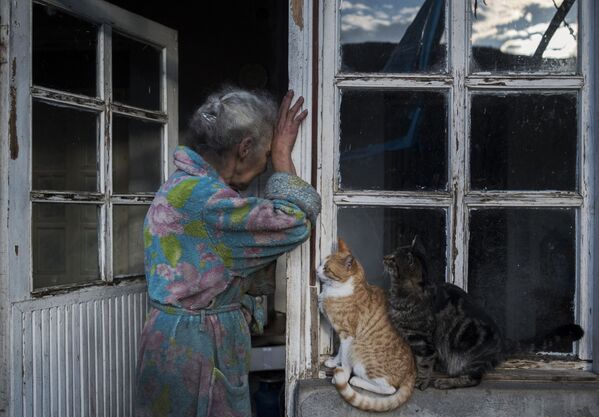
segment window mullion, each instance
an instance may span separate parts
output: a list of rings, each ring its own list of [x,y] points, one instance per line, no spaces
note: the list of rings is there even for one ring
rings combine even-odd
[[[468,76],[466,80],[466,87],[468,88],[481,90],[485,89],[500,90],[522,90],[526,89],[543,90],[576,90],[581,88],[584,84],[584,77],[580,76],[543,76],[526,74],[526,76],[515,77],[503,76]]]
[[[101,115],[99,138],[99,148],[98,153],[100,160],[100,189],[104,194],[104,203],[101,207],[99,249],[100,270],[102,279],[109,282],[113,281],[112,264],[112,205],[110,197],[112,193],[112,143],[111,139],[112,133],[112,113],[111,109],[112,93],[112,30],[109,25],[103,24],[100,31],[100,38],[98,55],[99,69],[99,93],[104,102],[104,109]]]
[[[586,81],[582,86],[579,98],[579,129],[580,133],[579,144],[579,151],[580,193],[582,197],[582,205],[579,212],[577,224],[578,236],[577,255],[580,260],[577,273],[576,302],[577,309],[576,318],[587,335],[584,342],[578,345],[578,354],[581,359],[592,359],[592,318],[593,264],[591,256],[593,233],[591,229],[592,222],[593,188],[593,175],[594,165],[593,150],[591,145],[592,119],[592,91],[595,81],[592,70],[591,59],[593,59],[592,52],[596,50],[592,45],[592,40],[597,38],[593,23],[593,2],[589,0],[582,0],[579,5],[579,16],[581,27],[579,49],[580,69]]]
[[[467,259],[466,255],[467,245],[467,212],[464,200],[466,185],[466,174],[467,122],[467,93],[465,87],[465,80],[467,71],[468,41],[467,43],[469,2],[465,0],[457,0],[450,3],[449,11],[450,55],[450,70],[453,80],[453,86],[451,93],[449,116],[450,123],[449,130],[449,166],[450,190],[453,202],[448,212],[447,255],[448,280],[458,286],[466,289]]]

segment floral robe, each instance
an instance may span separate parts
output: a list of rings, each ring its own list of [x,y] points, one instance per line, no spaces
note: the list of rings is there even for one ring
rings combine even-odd
[[[266,188],[266,198],[242,197],[228,186],[211,166],[189,148],[179,147],[175,153],[175,164],[178,169],[159,190],[147,214],[144,226],[145,263],[151,309],[141,337],[136,382],[136,416],[180,416],[247,417],[251,416],[248,377],[251,347],[248,326],[240,307],[242,300],[242,280],[308,239],[311,227],[320,210],[320,198],[313,188],[298,177],[278,172],[269,179]]]

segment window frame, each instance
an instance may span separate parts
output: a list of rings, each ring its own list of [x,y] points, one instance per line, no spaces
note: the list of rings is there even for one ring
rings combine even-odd
[[[592,46],[596,34],[592,24],[595,7],[590,0],[577,1],[579,30],[578,69],[577,74],[555,75],[543,73],[470,74],[470,0],[446,1],[447,74],[397,74],[339,73],[340,26],[338,12],[341,0],[325,2],[323,7],[322,68],[322,111],[318,158],[318,182],[323,200],[323,208],[318,227],[316,259],[321,260],[335,246],[337,234],[337,206],[364,206],[412,208],[420,207],[441,208],[446,209],[446,240],[447,280],[461,287],[466,287],[468,270],[468,210],[472,208],[495,207],[572,207],[576,209],[576,252],[578,260],[576,270],[575,318],[588,335],[577,347],[578,356],[585,361],[592,358],[593,327],[598,325],[592,321],[593,275],[593,239],[597,242],[593,217],[595,169],[592,142],[593,135],[592,112],[594,80]],[[393,191],[339,191],[336,179],[339,166],[339,129],[340,93],[343,88],[358,88],[363,89],[441,91],[448,94],[448,191],[421,192]],[[575,192],[551,191],[473,191],[469,189],[469,142],[470,94],[481,92],[525,92],[530,90],[542,91],[561,90],[576,92],[578,99],[578,152],[577,157],[579,190]],[[320,325],[319,355],[330,355],[333,349],[333,334],[326,322]]]
[[[162,123],[161,181],[165,180],[173,169],[170,159],[178,140],[178,110],[177,73],[178,59],[176,31],[103,1],[91,0],[28,0],[13,3],[10,16],[11,30],[10,38],[11,64],[9,87],[10,92],[9,137],[13,146],[9,161],[8,174],[11,179],[10,189],[9,213],[19,213],[8,218],[8,247],[13,248],[9,263],[10,274],[22,278],[11,283],[10,289],[12,301],[19,301],[57,291],[70,291],[93,285],[107,285],[114,282],[112,249],[113,205],[150,205],[154,193],[112,194],[112,114],[122,115],[138,120]],[[32,189],[32,100],[77,109],[90,110],[98,115],[98,190],[94,192],[63,192]],[[78,283],[33,290],[32,239],[32,203],[92,204],[101,206],[98,221],[99,281],[84,284]],[[97,66],[97,87],[96,98],[34,85],[32,81],[32,11],[34,3],[55,7],[69,14],[98,25]],[[161,111],[152,111],[112,101],[112,63],[111,36],[113,30],[160,49],[160,99]]]

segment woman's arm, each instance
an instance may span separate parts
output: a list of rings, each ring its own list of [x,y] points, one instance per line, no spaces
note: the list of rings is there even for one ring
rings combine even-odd
[[[320,197],[313,187],[298,177],[287,173],[275,173],[269,180],[266,187],[266,198],[243,198],[230,189],[224,189],[216,193],[205,206],[203,212],[203,220],[214,249],[222,258],[226,267],[236,274],[244,277],[268,264],[284,253],[291,250],[309,238],[312,227],[320,211]]]

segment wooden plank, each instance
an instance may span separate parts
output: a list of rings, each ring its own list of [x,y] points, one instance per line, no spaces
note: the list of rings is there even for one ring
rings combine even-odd
[[[310,300],[309,280],[310,274],[309,268],[310,258],[309,243],[306,243],[286,256],[287,296],[286,389],[286,411],[289,416],[293,414],[293,393],[297,380],[307,373],[311,367],[313,345],[310,331],[312,316],[309,310]],[[312,55],[312,15],[314,3],[307,0],[294,1],[293,12],[289,16],[289,36],[288,40],[289,74],[290,88],[294,90],[296,98],[302,95],[305,99],[304,108],[312,109],[312,72],[313,68]],[[299,176],[310,182],[311,178],[311,153],[312,141],[310,135],[313,117],[318,117],[310,113],[302,124],[292,156]],[[290,9],[293,3],[289,3]],[[301,26],[297,23],[301,20]]]
[[[23,406],[22,398],[16,403],[11,402],[11,398],[19,398],[18,394],[14,397],[11,391],[13,390],[10,372],[13,354],[15,349],[11,342],[15,329],[11,324],[14,320],[10,306],[10,276],[8,268],[9,246],[8,231],[6,227],[0,227],[0,409],[8,410],[12,403],[14,408],[20,413]],[[0,190],[8,190],[8,168],[10,156],[9,129],[10,107],[6,104],[10,103],[10,64],[11,46],[9,37],[10,9],[10,2],[6,0],[0,0],[0,103],[4,103],[0,108]],[[0,219],[9,219],[9,192],[0,192]]]
[[[599,189],[599,148],[597,141],[599,130],[597,123],[599,119],[599,106],[597,102],[599,95],[599,54],[593,53],[591,57],[591,71],[586,78],[590,81],[589,91],[593,98],[588,107],[591,115],[591,125],[588,155],[592,162],[589,168],[592,180],[589,184],[589,190],[591,214],[590,220],[591,224],[590,251],[592,262],[588,265],[589,273],[589,279],[586,284],[590,289],[588,296],[592,310],[589,314],[592,325],[591,332],[587,337],[591,346],[590,353],[598,357],[599,347],[599,278],[599,232],[599,210],[597,210],[597,195]],[[585,20],[588,28],[589,46],[590,51],[597,51],[599,47],[598,35],[599,19],[599,8],[594,0],[583,3],[586,5],[590,3],[589,20]],[[599,374],[599,359],[594,359],[593,364],[593,371]]]
[[[475,192],[471,191],[464,198],[464,203],[470,207],[580,207],[584,201],[583,197],[579,193],[573,192],[530,192],[508,191]]]
[[[13,333],[12,337],[17,339],[13,342],[21,344],[20,352],[14,352],[11,359],[16,362],[15,367],[17,369],[21,368],[23,374],[30,376],[29,378],[23,378],[20,388],[15,386],[15,396],[20,395],[20,408],[15,405],[14,414],[20,412],[22,416],[27,417],[33,416],[34,409],[33,392],[34,379],[30,378],[33,374],[35,346],[31,343],[33,336],[33,313],[28,311],[23,312],[16,308],[13,311],[14,329],[20,331]]]
[[[33,367],[31,376],[33,395],[30,399],[31,399],[33,407],[33,416],[43,416],[43,392],[44,386],[38,382],[43,381],[43,347],[42,324],[42,316],[41,311],[37,311],[32,311],[32,340],[31,338],[33,349],[32,353]]]
[[[593,257],[592,241],[597,232],[597,225],[593,220],[593,213],[597,199],[593,181],[597,167],[597,161],[593,156],[593,145],[596,141],[594,135],[597,131],[593,129],[593,121],[597,122],[596,114],[592,113],[594,99],[593,84],[597,82],[593,74],[592,62],[596,54],[595,42],[596,34],[593,24],[593,12],[583,12],[587,10],[592,10],[595,4],[589,0],[582,0],[579,4],[579,14],[580,24],[579,39],[581,44],[579,58],[582,72],[589,82],[583,84],[581,89],[578,114],[580,118],[579,123],[579,165],[580,190],[582,197],[582,203],[579,213],[577,256],[580,260],[577,269],[577,281],[575,302],[576,310],[576,319],[585,332],[584,338],[577,343],[579,358],[590,360],[593,356],[593,336],[598,324],[593,325],[593,308],[599,307],[593,304],[593,286],[599,286],[597,279],[599,275],[593,273],[593,262],[598,262]]]
[[[430,90],[439,91],[448,90],[452,85],[452,78],[445,76],[405,75],[395,74],[397,75],[384,75],[374,74],[355,76],[344,74],[339,74],[334,77],[335,84],[340,88],[359,88],[362,90],[367,90],[374,89],[379,90],[383,89],[388,90]]]
[[[64,320],[66,306],[56,308],[55,335],[56,333],[56,364],[57,382],[56,386],[57,392],[56,400],[57,400],[56,408],[59,416],[66,416],[66,393],[67,389],[66,382],[66,372],[68,365],[65,355],[65,340],[67,328],[65,325],[65,318]]]
[[[447,233],[447,248],[448,280],[459,287],[466,288],[467,266],[467,212],[464,205],[467,173],[467,149],[468,125],[466,121],[467,114],[465,81],[468,71],[467,49],[468,41],[468,22],[469,8],[465,0],[458,0],[451,3],[448,16],[451,43],[450,60],[451,75],[453,79],[453,87],[450,94],[449,113],[450,126],[449,133],[450,191],[452,195],[453,202],[448,214]]]
[[[81,348],[81,319],[82,311],[81,304],[75,304],[71,306],[71,318],[70,322],[71,332],[71,344],[70,352],[68,357],[71,362],[71,370],[70,374],[71,378],[70,383],[70,388],[71,392],[70,399],[71,404],[69,417],[72,416],[74,417],[83,415],[83,411],[81,405],[81,371],[82,367]]]
[[[435,192],[426,193],[412,192],[345,192],[343,193],[339,192],[334,194],[333,201],[338,206],[350,206],[354,205],[367,206],[389,206],[426,207],[449,207],[453,200],[449,193]]]
[[[49,361],[49,392],[50,396],[49,400],[50,404],[50,415],[59,415],[59,393],[60,389],[59,384],[58,342],[58,322],[57,313],[60,307],[49,308],[48,334],[49,352],[48,363]]]
[[[33,86],[31,89],[31,93],[32,97],[39,101],[55,104],[60,104],[83,110],[89,110],[97,112],[104,110],[104,103],[102,99],[56,90],[39,86]]]
[[[153,111],[140,108],[120,103],[112,103],[110,107],[113,113],[126,116],[134,119],[138,119],[150,122],[165,123],[169,122],[169,118],[166,113],[158,111]]]
[[[466,80],[466,87],[470,89],[483,90],[536,90],[577,90],[584,86],[584,77],[575,75],[566,77],[563,75],[554,75],[526,74],[528,75],[508,76],[468,76]]]
[[[121,32],[143,41],[151,43],[155,45],[164,47],[172,43],[176,38],[176,31],[158,23],[150,21],[144,18],[105,1],[91,0],[44,0],[44,2],[66,11],[69,13],[82,16],[94,22],[107,24],[116,28]]]

